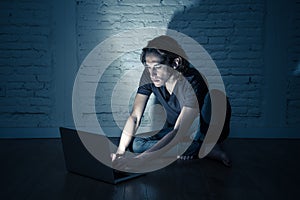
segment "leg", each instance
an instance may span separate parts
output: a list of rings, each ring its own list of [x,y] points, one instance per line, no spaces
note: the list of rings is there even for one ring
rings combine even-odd
[[[141,153],[149,149],[159,141],[160,140],[156,140],[151,137],[144,138],[140,137],[135,137],[137,138],[134,138],[132,145],[132,149],[134,153]]]
[[[184,153],[183,155],[179,156],[180,159],[185,160],[193,159],[198,157],[198,154],[202,143],[201,138],[204,135],[201,133],[203,128],[202,127],[207,125],[207,129],[209,124],[211,115],[211,103],[209,93],[207,93],[204,99],[204,102],[201,111],[200,119],[198,125],[198,127],[196,131],[193,135],[192,137],[193,141],[189,147]]]
[[[198,136],[197,139],[200,139],[201,134],[205,135],[207,132],[208,128],[210,124],[211,112],[211,101],[209,93],[208,93],[205,97],[203,106],[201,110],[200,123],[201,124],[200,127],[199,135],[196,136]],[[229,101],[227,97],[226,99],[227,101],[226,105],[227,107],[226,109],[226,113],[224,125],[220,136],[217,142],[218,143],[220,143],[224,141],[228,137],[230,130],[230,126],[231,110],[231,106]],[[216,94],[219,95],[225,95],[221,92],[217,92],[221,94]]]
[[[231,108],[229,100],[226,98],[227,103],[226,114],[224,125],[220,136],[217,142],[217,143],[211,151],[207,156],[209,158],[220,161],[226,166],[230,167],[231,166],[231,162],[224,150],[222,149],[220,144],[228,137],[230,129]],[[211,112],[211,105],[209,95],[205,97],[204,105],[201,111],[201,132],[205,134],[206,134],[210,122]],[[219,92],[215,94],[220,95],[225,95],[221,92],[217,91],[215,92]]]
[[[136,137],[133,139],[132,146],[132,151],[136,153],[141,153],[149,149],[154,145],[163,137],[173,129],[173,127],[168,127],[170,128],[165,128],[161,130],[157,133],[153,132],[146,133],[141,135],[151,135],[153,136],[147,137]],[[154,133],[156,135],[153,135]]]
[[[205,135],[208,129],[210,123],[211,113],[211,102],[209,92],[205,97],[203,106],[201,110],[200,121],[198,130],[194,136],[193,138],[194,140],[192,144],[180,158],[185,160],[188,159],[192,159],[196,157],[197,156],[200,149],[202,143],[201,140],[201,136]],[[231,113],[231,107],[229,102],[227,98],[227,108],[225,121],[223,129],[219,139],[217,143],[210,153],[206,157],[211,158],[220,161],[226,166],[231,166],[231,162],[227,155],[223,150],[220,145],[221,141],[222,142],[228,137],[229,133],[229,129]]]

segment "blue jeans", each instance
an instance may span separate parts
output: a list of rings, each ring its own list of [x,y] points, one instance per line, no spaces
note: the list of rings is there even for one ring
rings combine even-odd
[[[196,133],[193,137],[194,142],[192,144],[188,150],[190,152],[194,152],[200,149],[201,143],[201,136],[205,135],[209,125],[211,116],[211,102],[210,98],[209,93],[205,96],[203,105],[201,111],[200,121],[198,129]],[[152,136],[148,137],[135,137],[132,143],[132,151],[136,153],[141,153],[149,149],[154,145],[162,138],[171,131],[173,130],[173,127],[166,127],[161,130],[156,134]],[[229,133],[229,121],[231,114],[231,109],[228,99],[227,102],[227,111],[225,123],[224,127],[219,140],[218,142],[221,142],[227,138]],[[149,132],[149,136],[150,135],[154,134],[151,132]]]

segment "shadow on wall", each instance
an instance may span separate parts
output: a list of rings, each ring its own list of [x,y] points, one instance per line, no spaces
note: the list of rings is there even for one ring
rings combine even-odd
[[[261,92],[258,90],[262,84],[263,54],[263,40],[264,4],[260,2],[252,3],[239,4],[232,2],[215,2],[211,1],[203,1],[191,7],[175,13],[168,25],[168,28],[182,33],[196,40],[210,55],[216,64],[222,76],[227,94],[230,99],[233,110],[232,119],[232,124],[245,127],[258,121],[261,116],[261,106],[259,101]]]
[[[222,62],[228,59],[228,53],[229,51],[228,46],[230,42],[230,36],[232,36],[234,31],[234,25],[233,21],[229,17],[225,18],[226,17],[221,18],[221,16],[225,16],[229,10],[224,6],[214,6],[204,2],[200,5],[195,5],[190,8],[186,8],[182,11],[175,12],[171,20],[168,25],[168,29],[171,29],[182,33],[192,38],[200,44],[209,54],[217,65],[222,75],[228,75],[230,70],[228,69],[222,69]]]

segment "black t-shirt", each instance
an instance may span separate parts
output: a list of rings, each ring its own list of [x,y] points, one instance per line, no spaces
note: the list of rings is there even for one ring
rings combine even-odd
[[[165,86],[160,87],[156,87],[152,82],[150,78],[149,73],[147,69],[145,69],[140,80],[139,87],[137,93],[149,96],[153,93],[164,108],[166,112],[167,116],[167,121],[169,125],[174,126],[183,106],[190,107],[196,109],[200,108],[199,111],[200,112],[202,107],[205,96],[207,94],[208,90],[206,83],[204,79],[197,69],[193,68],[194,67],[189,67],[183,75],[178,79],[171,95],[170,95]]]

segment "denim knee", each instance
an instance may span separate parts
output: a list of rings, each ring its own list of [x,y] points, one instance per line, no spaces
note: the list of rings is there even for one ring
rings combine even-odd
[[[157,144],[157,140],[153,140],[148,138],[143,138],[138,137],[134,138],[132,145],[132,151],[135,153],[141,153],[147,150],[152,147],[156,142]]]
[[[134,138],[132,145],[132,151],[135,153],[141,153],[141,145],[142,147],[141,140],[140,142],[138,138]]]

